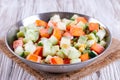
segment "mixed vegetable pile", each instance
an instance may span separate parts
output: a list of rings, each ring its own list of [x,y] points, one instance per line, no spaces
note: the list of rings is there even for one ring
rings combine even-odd
[[[100,54],[105,50],[106,42],[106,31],[99,23],[93,22],[89,22],[85,17],[77,16],[79,15],[74,15],[69,19],[65,18],[61,19],[59,15],[55,14],[57,15],[52,16],[48,22],[46,22],[42,20],[37,20],[33,23],[27,26],[24,26],[20,27],[19,31],[17,34],[17,41],[16,39],[13,43],[14,52],[20,56],[28,60],[39,63],[48,64],[57,64],[55,65],[64,64],[69,64],[81,62],[91,59]]]

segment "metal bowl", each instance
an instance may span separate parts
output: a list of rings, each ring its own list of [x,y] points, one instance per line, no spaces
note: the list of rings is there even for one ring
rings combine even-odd
[[[50,12],[46,13],[42,13],[35,15],[29,17],[22,20],[18,22],[12,26],[11,27],[7,33],[5,39],[6,44],[8,48],[12,53],[13,54],[19,58],[21,60],[32,68],[38,71],[42,71],[56,73],[60,73],[67,72],[76,71],[84,67],[94,61],[98,58],[103,54],[105,54],[106,51],[109,47],[111,43],[111,34],[109,29],[99,21],[95,19],[85,15],[76,13],[64,12]],[[91,59],[83,62],[71,64],[57,65],[43,64],[37,63],[30,61],[27,60],[14,53],[12,45],[13,42],[16,38],[16,34],[18,31],[20,26],[25,26],[34,22],[35,20],[40,19],[47,21],[48,21],[51,16],[56,15],[54,14],[59,14],[61,18],[70,18],[72,15],[76,14],[80,16],[86,17],[89,20],[87,21],[92,21],[97,22],[101,25],[103,25],[103,26],[106,30],[108,35],[107,40],[107,44],[106,48],[103,53],[102,53],[94,58]]]

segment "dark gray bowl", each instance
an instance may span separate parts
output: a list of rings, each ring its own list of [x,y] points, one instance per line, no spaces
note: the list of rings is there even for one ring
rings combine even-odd
[[[20,21],[12,26],[11,27],[7,33],[5,39],[6,44],[8,48],[12,53],[13,54],[19,58],[21,60],[32,68],[38,71],[42,71],[56,73],[60,73],[67,72],[76,71],[84,67],[94,61],[98,58],[103,54],[104,54],[109,47],[111,43],[111,34],[108,28],[99,21],[95,19],[85,15],[75,13],[65,12],[51,12],[47,13],[42,13],[35,15],[31,16]],[[86,17],[90,22],[91,20],[99,23],[102,25],[103,25],[107,32],[108,33],[107,44],[105,51],[96,57],[91,59],[84,62],[77,63],[71,64],[59,65],[55,65],[43,64],[37,63],[30,61],[27,60],[15,54],[13,50],[12,44],[13,42],[16,38],[16,34],[18,31],[20,26],[24,25],[24,26],[34,22],[37,19],[41,19],[47,21],[48,21],[51,16],[56,15],[54,14],[59,14],[61,18],[69,18],[74,14],[75,14]]]

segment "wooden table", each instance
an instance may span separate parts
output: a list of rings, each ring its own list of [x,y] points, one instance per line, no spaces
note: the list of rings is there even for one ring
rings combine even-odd
[[[34,14],[46,12],[56,11],[60,11],[75,12],[88,15],[96,18],[101,21],[109,27],[113,35],[113,37],[120,39],[120,0],[0,0],[0,38],[4,38],[5,35],[9,27],[16,22],[26,17],[30,16]],[[1,52],[0,53],[0,80],[35,80],[35,77],[30,75],[10,59],[7,57]],[[97,72],[83,78],[81,79],[84,80],[120,80],[120,60],[119,60],[117,61],[116,61],[104,68]]]

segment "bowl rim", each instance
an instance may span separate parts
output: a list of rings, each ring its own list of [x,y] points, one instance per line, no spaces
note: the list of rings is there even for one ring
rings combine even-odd
[[[105,54],[105,53],[109,48],[111,46],[112,40],[112,36],[111,32],[108,27],[104,24],[103,24],[104,23],[99,20],[93,17],[89,16],[85,14],[78,13],[72,12],[63,12],[59,11],[61,12],[49,12],[37,13],[37,14],[26,17],[16,22],[15,24],[11,25],[11,26],[8,30],[5,36],[5,43],[7,47],[12,53],[14,55],[19,58],[24,60],[24,61],[31,62],[34,64],[42,65],[47,66],[67,66],[80,64],[89,62],[90,61],[95,60],[104,54]],[[74,63],[70,64],[61,64],[57,65],[51,64],[44,64],[31,61],[27,60],[24,58],[18,55],[12,50],[8,44],[7,38],[8,34],[8,33],[12,28],[11,27],[16,24],[17,24],[22,21],[25,20],[25,19],[30,17],[39,15],[44,14],[49,14],[50,13],[63,13],[70,14],[68,13],[73,14],[78,14],[78,15],[90,18],[92,18],[100,22],[104,25],[103,27],[106,26],[104,27],[108,30],[106,30],[109,34],[110,38],[108,46],[107,46],[103,52],[99,55],[95,57],[85,61],[81,62]],[[24,62],[22,60],[20,61]]]

